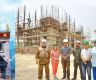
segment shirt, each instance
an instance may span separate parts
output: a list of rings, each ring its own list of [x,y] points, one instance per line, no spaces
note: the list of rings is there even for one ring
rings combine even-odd
[[[48,64],[50,63],[50,50],[47,49],[49,48],[45,48],[39,47],[39,50],[38,48],[36,55],[35,53],[35,58],[38,59],[39,59],[39,64],[43,64],[41,65],[45,64],[43,65]]]
[[[59,50],[52,49],[51,54],[51,56],[55,58],[59,58],[60,53]]]
[[[69,47],[62,47],[61,49],[61,53],[63,56],[67,56],[71,50],[71,48]],[[66,59],[69,61],[70,60],[70,56]]]
[[[92,54],[92,52],[90,48],[86,49],[88,50],[83,49],[81,52],[82,57],[85,59],[87,59],[89,55],[90,57]]]
[[[76,48],[76,47],[72,50],[71,54],[72,53],[75,59],[75,60],[80,61],[82,59],[80,58],[81,52],[81,46],[80,48]]]
[[[95,67],[96,67],[96,47],[93,47],[92,50],[92,66]]]
[[[58,50],[52,49],[51,52],[51,61],[55,62],[59,62],[60,51]]]

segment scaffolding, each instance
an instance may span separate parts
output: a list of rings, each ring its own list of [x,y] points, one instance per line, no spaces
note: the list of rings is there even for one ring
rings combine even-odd
[[[51,13],[50,11],[51,15],[48,14],[48,11],[46,7],[46,15],[45,17],[43,6],[41,6],[41,17],[38,21],[37,18],[37,11],[35,11],[35,16],[34,14],[35,19],[31,19],[30,12],[27,20],[26,19],[26,8],[24,5],[24,11],[23,18],[20,23],[20,14],[19,10],[20,11],[18,7],[18,11],[17,16],[16,31],[16,46],[19,47],[35,46],[33,47],[41,45],[40,44],[40,42],[42,38],[46,38],[47,40],[47,45],[50,46],[54,45],[55,43],[57,46],[61,46],[62,44],[63,39],[66,38],[70,39],[70,42],[74,42],[74,38],[76,41],[76,39],[80,39],[78,40],[82,39],[81,35],[80,34],[76,34],[75,29],[75,23],[74,21],[74,26],[71,26],[70,21],[70,15],[69,18],[69,22],[68,19],[67,14],[65,14],[66,18],[65,18],[62,23],[60,20],[59,15],[59,9],[58,7],[56,11],[58,12],[56,14],[54,11],[55,8],[52,5]],[[74,28],[74,32],[71,31],[71,27]],[[54,16],[55,14],[55,18]],[[81,32],[82,34],[82,31]]]

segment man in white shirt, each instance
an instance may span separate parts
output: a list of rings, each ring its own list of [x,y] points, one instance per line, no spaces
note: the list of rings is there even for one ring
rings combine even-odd
[[[93,74],[93,79],[96,80],[96,39],[94,42],[94,47],[92,49],[92,62]]]
[[[83,48],[81,52],[82,68],[82,80],[86,80],[86,71],[87,69],[88,79],[89,80],[91,80],[91,60],[92,56],[91,49],[89,47],[89,41],[88,40],[84,40],[83,43],[84,50]]]

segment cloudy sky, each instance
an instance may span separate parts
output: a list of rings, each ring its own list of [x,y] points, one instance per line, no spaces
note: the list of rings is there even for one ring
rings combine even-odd
[[[6,24],[8,24],[10,28],[11,34],[11,40],[14,40],[15,38],[15,19],[17,7],[20,2],[19,0],[0,0],[0,31],[5,31],[6,29]]]
[[[40,7],[41,5],[46,6],[50,6],[52,5],[59,6],[59,8],[62,8],[63,6],[64,11],[65,9],[67,13],[71,15],[71,19],[74,20],[74,18],[76,22],[76,26],[81,25],[84,27],[84,31],[86,32],[90,32],[93,39],[95,38],[94,31],[95,28],[96,30],[96,21],[95,23],[96,19],[96,1],[94,0],[0,0],[0,30],[4,30],[5,29],[5,25],[8,24],[10,25],[11,37],[13,38],[15,35],[15,27],[16,17],[17,9],[18,7],[22,8],[25,4],[27,8],[28,13],[30,10],[31,14],[34,14],[34,11],[37,10],[37,13],[40,14]]]

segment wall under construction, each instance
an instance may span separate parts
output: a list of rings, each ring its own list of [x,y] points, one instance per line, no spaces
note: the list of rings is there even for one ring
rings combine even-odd
[[[58,47],[62,46],[62,42],[64,38],[68,38],[70,42],[70,44],[68,45],[72,46],[70,45],[74,46],[74,41],[78,39],[78,40],[82,40],[83,38],[81,36],[82,32],[81,30],[79,34],[76,34],[76,32],[74,32],[75,30],[72,32],[70,28],[70,23],[68,21],[60,22],[60,20],[58,19],[56,19],[51,16],[41,17],[41,19],[39,20],[37,20],[37,15],[36,15],[37,13],[35,12],[35,18],[33,22],[31,21],[30,14],[29,15],[28,21],[26,23],[25,17],[26,9],[24,6],[24,15],[23,20],[22,22],[24,23],[21,23],[19,17],[20,19],[19,8],[18,11],[17,20],[16,35],[16,42],[17,52],[22,52],[22,53],[27,51],[30,52],[30,53],[35,50],[32,50],[32,47],[34,47],[34,48],[39,46],[40,44],[41,39],[43,39],[45,37],[47,41],[47,45],[50,47],[52,47],[55,43]],[[73,27],[74,29],[75,24]],[[32,22],[33,24],[33,25],[31,24]],[[25,49],[26,51],[24,51]]]

